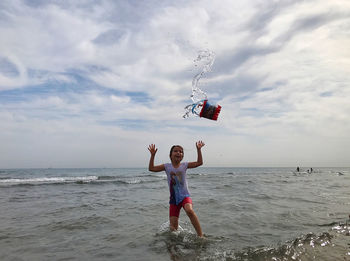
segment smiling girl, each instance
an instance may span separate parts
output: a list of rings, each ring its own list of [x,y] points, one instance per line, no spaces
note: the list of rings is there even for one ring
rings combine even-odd
[[[170,207],[169,211],[170,229],[173,231],[178,229],[178,221],[181,208],[184,208],[185,211],[196,231],[199,237],[203,237],[203,235],[199,220],[193,209],[192,202],[188,188],[186,176],[187,176],[186,172],[187,168],[195,168],[203,164],[201,149],[205,144],[201,141],[196,142],[197,154],[197,161],[193,162],[187,162],[181,163],[184,156],[183,148],[179,145],[172,146],[170,153],[170,157],[171,163],[168,163],[154,166],[154,160],[157,149],[154,144],[149,145],[148,150],[150,151],[151,155],[149,163],[149,171],[156,172],[165,171],[167,175],[167,179],[170,192],[170,202],[169,200]]]

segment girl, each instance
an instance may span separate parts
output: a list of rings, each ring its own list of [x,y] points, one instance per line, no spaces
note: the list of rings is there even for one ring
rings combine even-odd
[[[170,153],[170,157],[171,163],[168,163],[155,166],[154,164],[154,160],[157,149],[154,144],[149,145],[148,150],[150,151],[151,155],[149,163],[149,171],[155,172],[166,171],[169,189],[170,191],[170,202],[169,200],[170,207],[169,211],[170,227],[171,231],[177,230],[180,210],[183,207],[199,237],[203,237],[203,235],[199,220],[192,207],[192,201],[188,189],[186,177],[186,172],[187,168],[195,168],[203,164],[201,149],[205,144],[201,141],[196,142],[197,154],[197,162],[189,162],[181,163],[184,155],[183,148],[179,145],[172,146]]]

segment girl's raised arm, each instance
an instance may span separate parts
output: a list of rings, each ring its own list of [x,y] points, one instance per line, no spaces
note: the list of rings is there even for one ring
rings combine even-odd
[[[201,150],[201,148],[205,145],[203,141],[198,141],[197,143],[196,141],[197,155],[197,161],[195,162],[189,162],[188,164],[188,168],[195,168],[202,165],[203,164],[203,160]]]
[[[159,165],[155,166],[154,163],[154,161],[155,155],[158,149],[155,146],[155,144],[151,144],[150,146],[149,144],[148,150],[150,151],[151,155],[149,163],[149,171],[156,172],[164,171],[165,169],[164,164]]]

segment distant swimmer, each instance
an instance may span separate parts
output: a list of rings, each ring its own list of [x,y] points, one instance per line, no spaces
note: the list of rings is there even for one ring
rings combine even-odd
[[[301,172],[300,171],[299,165],[296,170],[297,172]]]
[[[170,192],[170,200],[169,202],[170,206],[169,210],[170,230],[174,231],[178,229],[178,222],[180,211],[183,207],[199,237],[203,237],[203,235],[199,220],[192,207],[192,200],[188,190],[186,169],[191,168],[195,168],[201,166],[203,163],[201,149],[205,144],[201,141],[196,142],[197,154],[197,161],[181,163],[184,155],[183,148],[179,145],[174,145],[170,151],[170,157],[171,163],[168,163],[154,166],[154,160],[157,150],[154,144],[149,145],[148,150],[150,151],[151,155],[149,163],[149,171],[156,172],[165,171],[167,175],[168,184]]]

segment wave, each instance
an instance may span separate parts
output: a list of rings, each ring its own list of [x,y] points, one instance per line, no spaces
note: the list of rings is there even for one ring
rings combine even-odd
[[[347,238],[350,234],[350,227],[347,223],[343,224],[339,223],[332,227],[329,231],[318,234],[310,233],[301,236],[278,247],[248,248],[240,252],[233,253],[234,260],[285,260],[348,260],[350,253],[347,242],[348,242]]]
[[[100,176],[99,175],[98,180],[115,180],[116,178],[116,176]]]
[[[95,180],[99,180],[97,176],[84,176],[82,177],[47,177],[27,178],[8,178],[0,179],[0,185],[5,185],[34,184],[32,185],[39,184],[53,184],[62,183],[83,182],[91,182]]]
[[[144,174],[146,175],[138,176],[136,177],[146,177],[159,178],[166,179],[167,177],[167,175],[165,174]]]
[[[154,176],[146,175],[144,176],[136,176],[132,177],[122,176],[89,176],[67,177],[46,177],[24,178],[20,178],[2,177],[0,180],[0,186],[25,186],[46,185],[50,185],[79,184],[104,184],[108,183],[129,185],[145,183],[152,183],[161,181],[165,178],[162,176]]]
[[[121,180],[117,180],[113,183],[126,184],[135,184],[146,183],[148,182],[138,178],[131,178],[133,179]],[[152,181],[147,181],[150,182]]]
[[[11,179],[11,177],[4,176],[6,177],[0,177],[0,181],[1,180]]]
[[[144,175],[140,176],[129,177],[123,176],[99,176],[98,179],[99,182],[109,182],[117,184],[134,184],[149,183],[153,183],[164,179],[164,177],[157,175],[159,176],[153,175]]]
[[[349,260],[350,252],[347,238],[350,234],[350,227],[346,224],[339,224],[332,227],[329,231],[318,234],[308,233],[279,245],[275,246],[246,247],[240,250],[233,249],[229,246],[235,243],[222,245],[224,241],[229,243],[230,239],[211,235],[206,235],[204,240],[198,238],[191,230],[186,228],[186,224],[182,223],[183,228],[179,229],[176,233],[168,231],[169,223],[164,223],[160,228],[153,243],[150,245],[153,250],[159,252],[164,251],[164,243],[167,247],[167,250],[173,260],[229,260],[244,261],[257,260],[265,261],[312,260]]]

